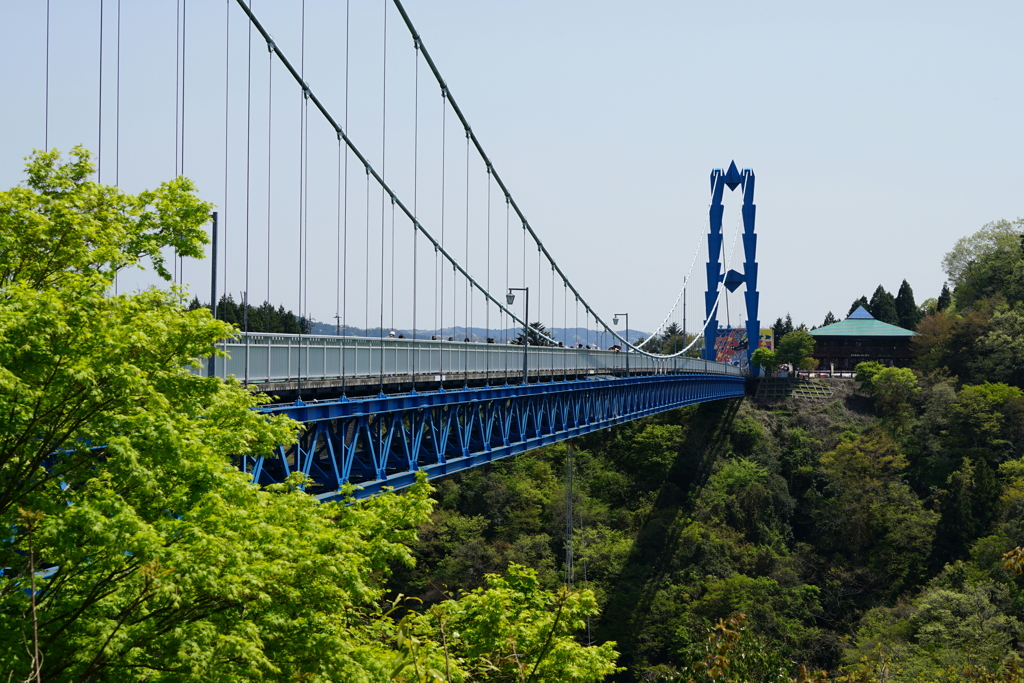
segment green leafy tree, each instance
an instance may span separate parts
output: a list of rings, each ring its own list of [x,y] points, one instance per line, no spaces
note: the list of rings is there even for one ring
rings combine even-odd
[[[945,439],[946,446],[961,449],[979,449],[993,467],[1012,457],[1019,456],[1022,448],[1022,414],[1024,410],[1023,394],[1019,388],[1000,383],[963,387],[946,413],[948,421]]]
[[[813,369],[818,363],[812,356],[815,345],[814,337],[805,330],[798,329],[787,334],[777,346],[776,357],[780,363],[791,363],[794,368],[807,369]]]
[[[584,628],[586,618],[597,614],[597,605],[591,590],[547,592],[541,588],[536,571],[512,563],[504,576],[490,574],[485,577],[486,587],[473,590],[456,600],[449,600],[436,604],[423,614],[412,617],[415,631],[442,643],[449,672],[456,664],[474,680],[532,681],[554,683],[563,681],[596,682],[617,671],[615,643],[607,642],[595,647],[582,646],[573,635]]]
[[[1012,658],[1007,657],[1012,642],[1022,633],[1022,625],[1011,612],[1007,588],[992,581],[963,581],[967,568],[960,562],[950,566],[911,600],[893,607],[876,607],[866,614],[845,657],[851,681],[963,681],[1016,683],[1021,680],[1021,671]]]
[[[691,683],[735,683],[753,681],[760,683],[825,683],[828,679],[826,672],[808,672],[804,666],[791,673],[792,663],[772,650],[746,625],[747,614],[738,613],[730,617],[718,620],[709,632],[705,641],[688,649],[683,655],[690,662],[680,672],[680,678]]]
[[[870,393],[874,377],[882,370],[887,367],[876,361],[869,361],[858,363],[855,368],[855,380],[863,391]]]
[[[949,476],[944,487],[936,497],[942,515],[937,528],[938,537],[943,538],[943,543],[935,547],[935,562],[940,564],[961,558],[971,543],[981,535],[987,532],[994,515],[1000,490],[993,471],[983,457],[975,461],[966,457],[962,462],[960,468]]]
[[[924,300],[918,307],[917,316],[918,322],[928,316],[937,312],[938,308],[938,301],[935,297]]]
[[[146,404],[162,400],[162,377],[140,376],[139,368],[170,364],[183,368],[212,351],[212,340],[230,330],[200,312],[185,316],[179,315],[176,295],[148,290],[136,296],[107,297],[116,273],[129,266],[150,264],[168,280],[162,248],[167,246],[187,256],[200,257],[209,206],[194,197],[190,181],[180,178],[135,196],[88,181],[92,170],[88,152],[76,147],[69,162],[61,165],[57,152],[39,153],[28,161],[28,183],[0,194],[0,399],[5,405],[0,442],[0,517],[57,482],[93,468],[96,456],[86,444],[103,444]],[[47,469],[42,464],[58,450],[67,453]],[[212,387],[198,393],[213,395]]]
[[[995,310],[987,321],[982,332],[973,344],[973,354],[969,356],[968,364],[971,382],[1003,382],[1024,388],[1024,353],[1020,353],[1024,346],[1024,307],[1018,305],[1014,307],[1001,306]]]
[[[762,347],[755,350],[752,355],[750,360],[753,365],[764,368],[766,373],[770,375],[776,371],[780,363],[776,352],[765,347]]]
[[[410,640],[409,624],[389,617],[384,581],[394,569],[414,561],[408,547],[430,513],[429,488],[423,480],[402,496],[384,495],[359,504],[320,503],[300,489],[309,481],[299,474],[267,490],[254,486],[228,456],[258,456],[294,442],[299,425],[285,418],[269,418],[255,409],[262,400],[237,384],[193,374],[190,366],[237,330],[201,309],[188,312],[179,303],[184,292],[153,289],[110,297],[114,274],[125,266],[151,264],[167,279],[163,251],[199,256],[209,206],[198,200],[184,177],[135,196],[92,182],[87,152],[76,148],[67,164],[55,153],[38,153],[29,160],[27,185],[0,194],[0,413],[0,523],[6,531],[0,546],[0,670],[11,680],[84,681],[279,680],[283,681],[422,680],[421,674],[447,670],[445,635],[436,631]],[[503,620],[509,633],[531,633],[535,680],[567,680],[550,673],[578,666],[576,680],[597,680],[615,667],[612,647],[574,649],[564,641],[594,605],[587,592],[564,597],[537,590],[522,590],[532,609],[488,615],[485,604],[474,614]],[[451,662],[451,680],[467,680],[467,669],[505,655],[468,640],[479,659]]]
[[[938,514],[926,508],[902,478],[910,463],[895,441],[882,434],[873,434],[837,444],[836,449],[820,456],[819,473],[828,482],[822,497],[815,502],[815,526],[822,538],[819,546],[822,550],[835,552],[885,578],[887,582],[905,582],[919,575],[931,551]]]
[[[1024,231],[1024,218],[1013,221],[1001,220],[990,222],[972,235],[960,239],[943,258],[942,266],[953,288],[958,310],[972,305],[980,299],[997,293],[1010,294],[1013,300],[1020,300],[1021,291],[1016,273],[1024,274],[1024,265],[1022,261],[1021,236]]]
[[[894,416],[903,416],[909,414],[913,397],[921,391],[913,371],[907,368],[884,367],[875,374],[871,380],[871,392],[877,408],[885,415]]]

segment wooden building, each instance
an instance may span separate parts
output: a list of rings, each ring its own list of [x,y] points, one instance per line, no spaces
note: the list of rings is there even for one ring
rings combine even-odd
[[[859,362],[875,361],[887,366],[908,367],[912,360],[910,342],[915,332],[876,320],[862,307],[858,307],[847,319],[809,332],[815,339],[814,358],[818,360],[818,371],[853,371]]]

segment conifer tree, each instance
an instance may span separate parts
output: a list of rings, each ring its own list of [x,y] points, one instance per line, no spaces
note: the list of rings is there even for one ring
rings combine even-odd
[[[898,325],[899,320],[896,308],[895,299],[890,293],[886,291],[882,285],[878,285],[868,305],[868,310],[875,319],[893,325]]]
[[[948,308],[951,302],[951,293],[947,283],[944,282],[943,286],[937,301],[936,310],[941,312]]]
[[[895,301],[896,312],[898,317],[898,325],[903,328],[911,330],[915,329],[917,324],[920,320],[918,308],[915,302],[913,291],[906,279],[904,279],[898,291]]]

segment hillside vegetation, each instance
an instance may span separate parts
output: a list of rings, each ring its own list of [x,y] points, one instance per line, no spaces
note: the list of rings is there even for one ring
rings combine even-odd
[[[809,680],[908,681],[1021,680],[1017,665],[1024,614],[1020,557],[1012,552],[1024,543],[1024,352],[1021,221],[993,224],[959,243],[946,262],[952,288],[940,310],[933,299],[923,307],[916,370],[861,364],[857,380],[834,380],[832,398],[815,401],[724,401],[673,411],[576,440],[571,451],[565,443],[435,483],[437,505],[413,549],[418,567],[399,573],[393,587],[431,602],[483,585],[485,573],[500,571],[511,562],[535,568],[545,586],[554,587],[566,579],[567,499],[572,501],[573,582],[593,590],[602,611],[580,636],[585,643],[615,641],[621,653],[619,680],[772,681]]]

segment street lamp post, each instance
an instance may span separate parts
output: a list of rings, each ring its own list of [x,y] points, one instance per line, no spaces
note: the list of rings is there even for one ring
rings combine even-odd
[[[506,297],[507,304],[511,306],[514,302],[515,298],[513,291],[525,291],[524,322],[523,343],[524,347],[523,366],[523,384],[528,384],[528,358],[529,336],[529,287],[518,288],[510,287]]]
[[[613,319],[613,325],[618,325],[618,316],[622,315],[625,319],[626,331],[626,347],[625,351],[626,355],[626,373],[627,379],[630,375],[629,364],[629,332],[628,313],[615,313]]]

